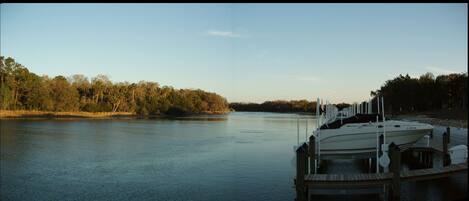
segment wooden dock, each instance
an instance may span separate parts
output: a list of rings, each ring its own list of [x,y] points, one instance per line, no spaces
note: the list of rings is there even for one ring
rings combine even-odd
[[[348,186],[353,185],[381,185],[385,183],[390,183],[393,178],[393,173],[377,173],[375,174],[308,174],[304,176],[305,184],[311,187],[332,186],[336,187],[342,185]],[[448,176],[454,173],[462,172],[467,170],[467,164],[457,164],[439,168],[433,168],[414,170],[402,172],[400,174],[400,181],[416,181],[434,179]]]
[[[399,147],[392,143],[389,149],[391,161],[389,172],[385,173],[380,173],[342,174],[313,174],[318,171],[314,169],[315,153],[315,140],[314,135],[310,137],[309,143],[304,143],[296,150],[297,158],[297,173],[294,180],[297,194],[296,201],[303,201],[310,200],[312,194],[352,194],[356,193],[361,194],[375,193],[382,194],[385,200],[390,200],[395,201],[400,200],[400,182],[429,180],[446,177],[459,173],[467,172],[467,162],[462,164],[450,165],[448,150],[450,142],[450,129],[448,128],[444,134],[434,135],[429,139],[422,139],[412,147],[401,151]],[[423,167],[429,167],[429,168],[409,170],[401,170],[401,152],[408,151],[416,152],[424,156],[429,155],[431,159],[435,155],[442,155],[443,159],[439,165],[435,165],[434,159],[422,161],[431,161]],[[467,143],[467,135],[466,139],[460,138],[451,139],[454,145]]]
[[[467,135],[463,136],[460,134],[455,133],[451,133],[451,131],[449,127],[447,127],[445,131],[445,132],[440,131],[439,133],[435,133],[431,135],[427,142],[427,140],[425,137],[416,142],[416,143],[411,147],[415,149],[418,148],[427,148],[429,147],[435,150],[435,151],[444,152],[444,145],[443,141],[444,135],[442,134],[446,133],[448,136],[448,140],[447,144],[448,146],[464,144],[465,146],[467,143]]]

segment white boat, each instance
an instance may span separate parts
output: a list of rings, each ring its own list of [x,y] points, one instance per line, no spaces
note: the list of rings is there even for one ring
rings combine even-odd
[[[340,111],[338,108],[331,104],[321,105],[317,105],[316,109],[319,128],[312,133],[316,138],[317,148],[321,155],[334,154],[346,155],[347,154],[357,154],[375,152],[377,151],[379,135],[383,134],[384,138],[385,144],[389,144],[394,143],[403,149],[415,143],[426,134],[430,134],[433,130],[433,126],[429,124],[414,122],[400,121],[392,120],[384,121],[384,101],[381,97],[381,114],[380,111],[379,96],[377,102],[377,113],[373,113],[371,101],[366,103],[353,105]]]
[[[376,120],[376,115],[369,114],[365,115],[359,114],[345,119],[333,121],[328,124],[321,125],[321,128],[312,133],[320,139],[317,139],[320,144],[320,150],[321,154],[353,154],[371,152],[376,152],[377,141],[377,137],[385,131],[385,143],[389,144],[393,142],[403,148],[410,146],[413,144],[426,134],[430,134],[433,130],[433,126],[428,124],[412,122],[389,120],[384,122],[382,121],[366,121],[372,119],[374,116]]]

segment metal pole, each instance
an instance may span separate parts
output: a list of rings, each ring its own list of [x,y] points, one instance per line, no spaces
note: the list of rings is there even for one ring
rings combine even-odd
[[[319,112],[320,108],[319,103],[320,105],[319,98],[317,98],[316,109],[316,113],[317,125],[318,129],[320,125],[319,124]]]
[[[380,101],[379,96],[375,97],[377,98],[377,112],[379,115],[380,111]]]
[[[376,116],[376,123],[377,127],[375,128],[377,128],[376,133],[376,173],[379,173],[379,166],[378,162],[379,152],[379,132],[378,121],[379,123],[378,118],[378,116]]]
[[[363,106],[364,110],[363,108],[365,114],[367,114],[367,103],[365,102]]]
[[[305,141],[308,141],[308,118],[304,118],[306,119],[306,124],[305,125],[306,129],[305,134]]]
[[[326,101],[326,116],[327,114],[326,119],[328,119],[330,118],[330,106],[328,101]]]
[[[319,134],[320,122],[319,118],[320,110],[320,100],[321,99],[317,98],[316,107],[316,113],[317,125],[316,134],[317,134],[315,142],[318,145],[314,147],[317,149],[316,154],[320,155],[319,154],[318,149],[319,151]],[[317,157],[316,156],[315,165],[315,173],[317,173],[318,161]]]
[[[320,124],[318,127],[317,133],[318,131],[318,140],[317,138],[318,144],[318,159],[317,166],[318,168],[320,164],[321,150],[321,134],[320,130],[321,126]],[[322,103],[322,99],[321,102],[321,107],[323,106]]]
[[[370,98],[368,102],[369,104],[369,114],[372,114],[372,102]]]
[[[369,105],[368,100],[365,104],[366,112],[366,114],[369,114]]]
[[[299,146],[299,118],[297,115],[297,142]]]
[[[320,130],[316,131],[318,132],[318,141],[317,139],[318,143],[318,155],[317,159],[318,163],[317,161],[318,168],[320,164],[320,144],[321,146],[320,141]]]
[[[383,143],[386,144],[386,128],[385,130],[386,126],[385,123],[384,108],[384,97],[382,97],[381,100],[382,111],[383,125]]]

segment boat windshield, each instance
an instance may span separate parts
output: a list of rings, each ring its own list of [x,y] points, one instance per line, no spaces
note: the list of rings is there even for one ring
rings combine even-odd
[[[335,129],[339,128],[343,125],[353,123],[361,123],[376,122],[376,118],[378,115],[378,120],[381,121],[382,121],[382,115],[376,113],[374,114],[357,114],[354,116],[346,118],[343,118],[341,121],[340,117],[335,120],[335,121],[328,123],[325,124],[320,127],[320,129]]]

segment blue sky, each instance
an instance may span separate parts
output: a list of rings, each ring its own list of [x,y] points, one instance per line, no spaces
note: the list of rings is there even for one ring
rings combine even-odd
[[[197,88],[221,94],[231,102],[236,101],[261,102],[266,100],[287,99],[303,99],[314,100],[319,96],[335,102],[350,102],[368,99],[371,90],[379,88],[384,81],[400,74],[415,76],[428,72],[439,74],[453,72],[467,72],[467,4],[172,4],[1,4],[1,55],[13,57],[38,75],[46,74],[51,76],[81,74],[91,77],[101,74],[108,75],[112,81],[118,82],[122,81],[137,82],[141,80],[153,81],[178,88]]]

